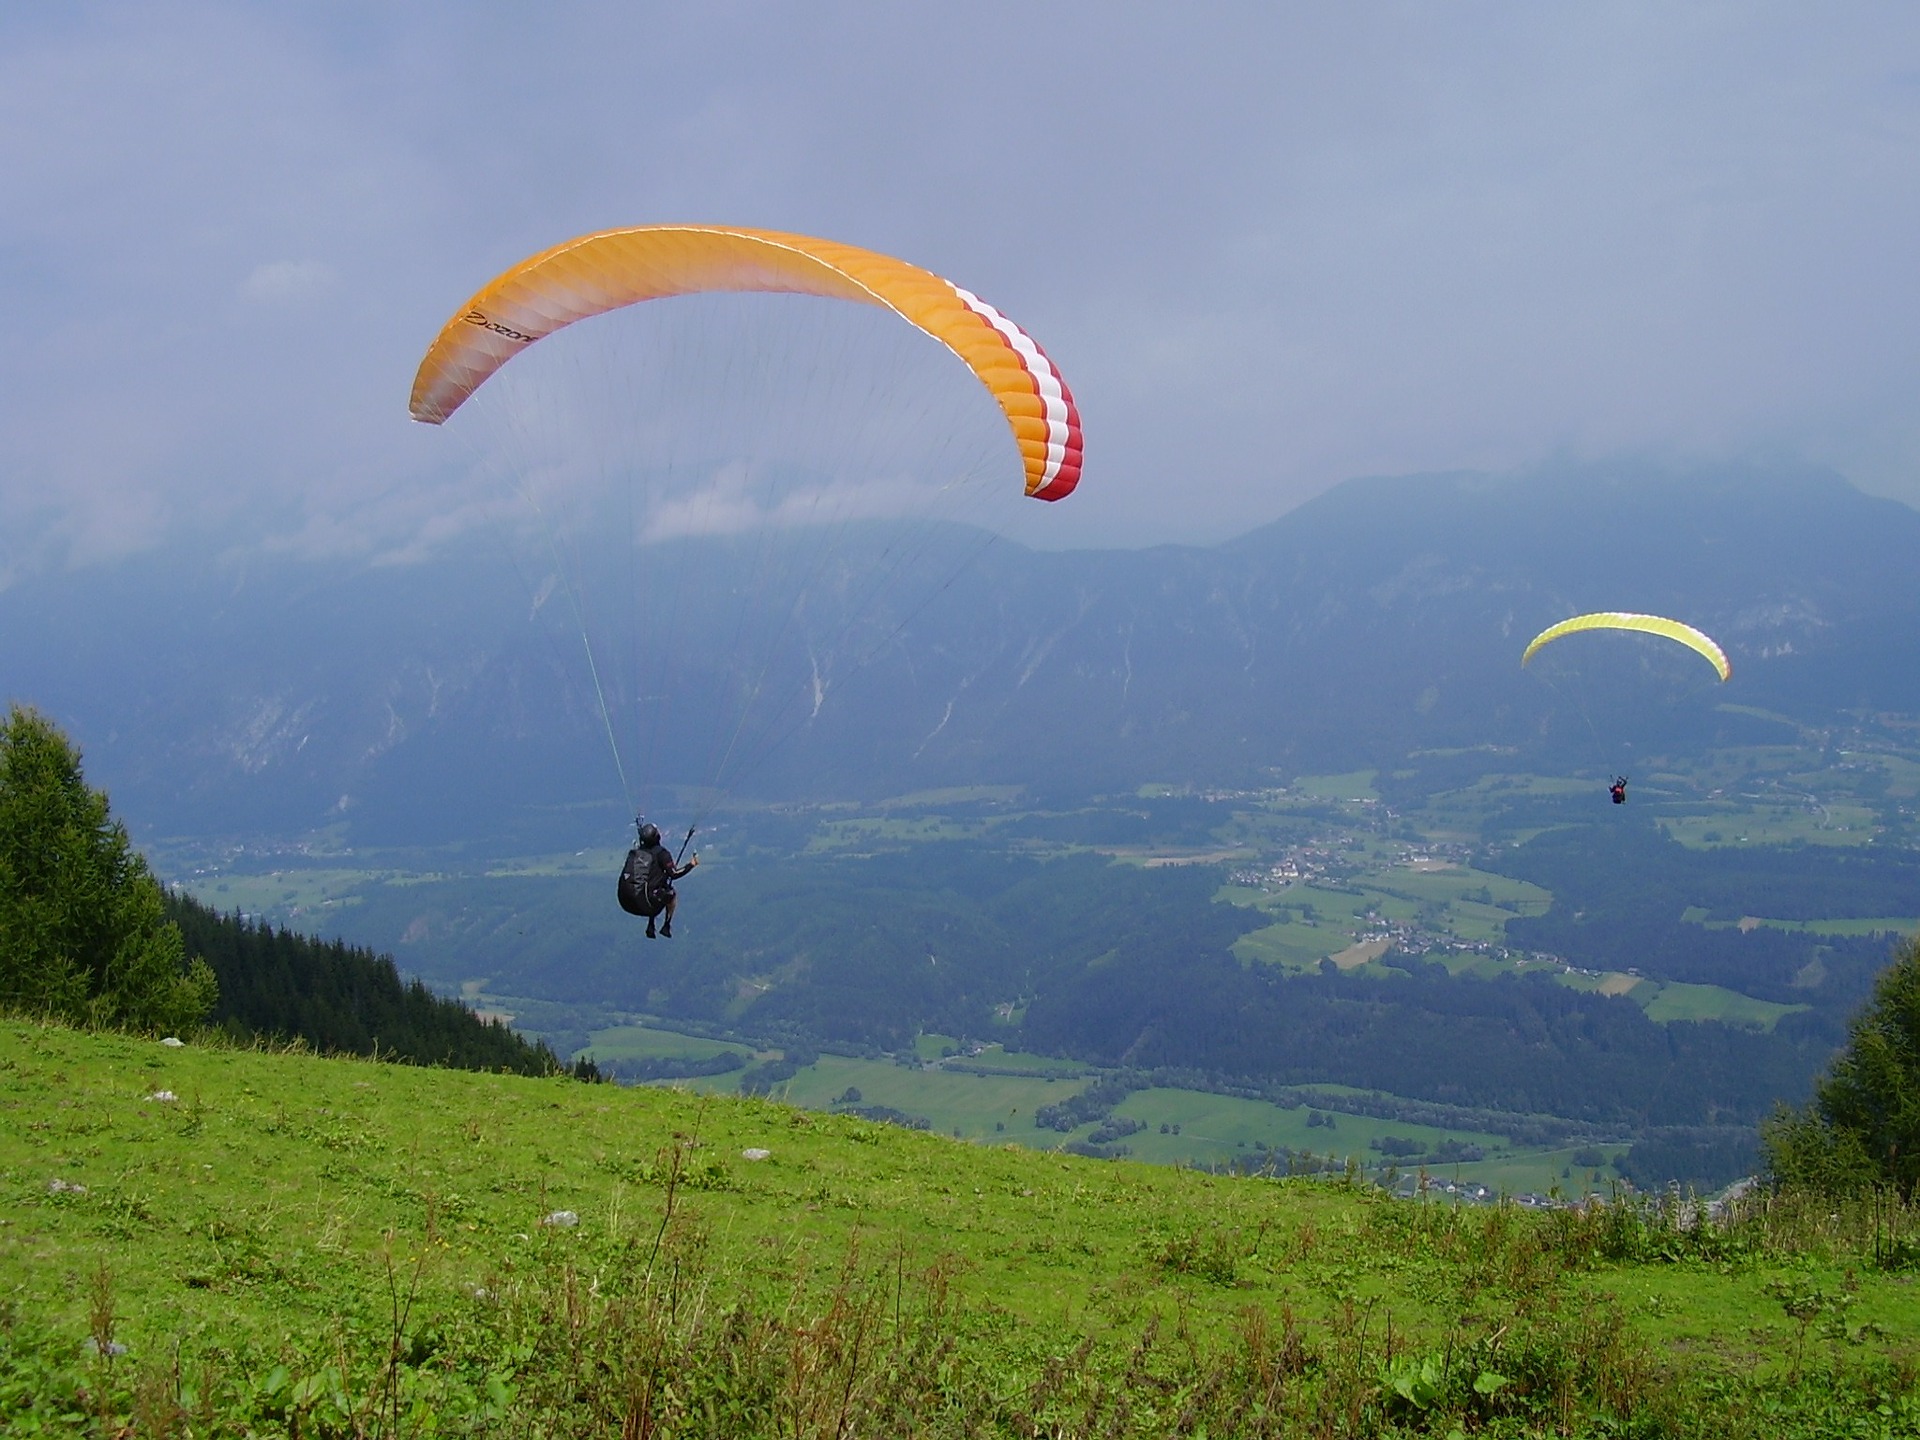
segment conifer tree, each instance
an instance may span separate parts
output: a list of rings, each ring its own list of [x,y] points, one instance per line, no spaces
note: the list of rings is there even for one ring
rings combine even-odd
[[[1878,977],[1872,998],[1851,1026],[1848,1042],[1816,1084],[1814,1096],[1805,1108],[1780,1110],[1763,1129],[1762,1143],[1772,1174],[1783,1182],[1832,1193],[1857,1192],[1877,1185],[1888,1186],[1910,1201],[1920,1189],[1920,936],[1903,942],[1890,966]]]
[[[124,826],[111,818],[107,796],[85,784],[79,752],[50,720],[30,708],[14,705],[0,725],[0,1007],[82,1023],[155,1031],[189,1028],[209,1013],[218,995],[215,977],[203,960],[188,962],[179,928],[165,918],[163,892],[141,856],[132,850]]]

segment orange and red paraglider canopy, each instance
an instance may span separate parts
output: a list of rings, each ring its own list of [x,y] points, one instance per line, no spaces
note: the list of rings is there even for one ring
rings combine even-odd
[[[409,409],[414,419],[435,425],[445,420],[489,377],[529,345],[577,321],[646,300],[711,291],[785,292],[849,300],[887,308],[944,345],[967,365],[1000,405],[1022,455],[1028,496],[1055,501],[1073,491],[1081,473],[1082,439],[1079,415],[1069,390],[1045,353],[1022,329],[978,297],[917,266],[857,247],[793,234],[731,227],[662,225],[599,232],[573,239],[515,265],[488,283],[445,325],[418,368]]]

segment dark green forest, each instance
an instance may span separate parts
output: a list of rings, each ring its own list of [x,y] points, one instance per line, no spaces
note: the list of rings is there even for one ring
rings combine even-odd
[[[496,1020],[482,1020],[457,1000],[436,996],[420,980],[402,981],[392,957],[338,941],[326,942],[218,912],[184,895],[167,895],[166,917],[180,928],[188,953],[205,959],[219,981],[219,999],[209,1021],[239,1039],[300,1040],[323,1052],[354,1054],[415,1063],[539,1076],[562,1068],[545,1042],[530,1042]]]
[[[1584,967],[1625,969],[1680,982],[1722,985],[1765,1000],[1815,1004],[1821,1036],[1837,1045],[1849,1013],[1868,996],[1875,974],[1886,965],[1897,935],[1822,936],[1763,926],[1744,932],[1732,927],[1744,914],[1761,914],[1780,920],[1866,918],[1906,913],[1920,894],[1920,855],[1910,851],[1797,845],[1750,849],[1690,849],[1672,840],[1649,818],[1601,833],[1586,827],[1549,831],[1521,847],[1490,852],[1483,867],[1537,884],[1555,894],[1554,906],[1543,916],[1515,918],[1506,927],[1509,944],[1556,953]],[[1688,908],[1704,909],[1719,928],[1681,920]],[[1820,984],[1807,984],[1808,965],[1819,961]]]
[[[1027,1047],[1103,1063],[1204,1068],[1221,1075],[1289,1085],[1331,1081],[1437,1102],[1632,1126],[1758,1121],[1780,1094],[1801,1094],[1832,1046],[1708,1022],[1654,1023],[1631,1000],[1572,991],[1546,975],[1488,980],[1452,977],[1440,965],[1410,961],[1403,980],[1336,974],[1292,977],[1242,965],[1225,953],[1192,958],[1130,946],[1125,954],[1033,1002],[1022,1033]]]

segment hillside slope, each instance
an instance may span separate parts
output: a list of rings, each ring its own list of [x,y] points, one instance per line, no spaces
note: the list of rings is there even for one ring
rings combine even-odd
[[[1103,1421],[1111,1434],[1278,1433],[1347,1416],[1349,1433],[1492,1421],[1666,1425],[1668,1434],[1717,1433],[1764,1396],[1777,1433],[1814,1433],[1883,1405],[1895,1425],[1918,1421],[1910,1380],[1920,1304],[1903,1278],[1874,1270],[1871,1222],[1774,1214],[1722,1239],[1614,1216],[1457,1210],[1333,1184],[1245,1179],[977,1147],[774,1103],[156,1043],[0,1021],[0,1312],[9,1421],[181,1416],[437,1432],[509,1416],[570,1427],[665,1423],[677,1433],[1023,1434]],[[1844,1365],[1797,1325],[1788,1314],[1840,1314]],[[1703,1388],[1696,1354],[1727,1377]],[[1780,1284],[1814,1296],[1782,1309]]]

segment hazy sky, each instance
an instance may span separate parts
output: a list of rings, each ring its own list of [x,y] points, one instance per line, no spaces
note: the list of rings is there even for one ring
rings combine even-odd
[[[446,438],[405,418],[413,365],[441,322],[486,277],[525,254],[587,229],[670,220],[733,222],[817,233],[888,251],[944,273],[1026,324],[1077,390],[1088,440],[1083,491],[1045,517],[1051,544],[1216,540],[1263,522],[1352,474],[1531,464],[1557,455],[1794,456],[1835,466],[1868,488],[1920,503],[1920,6],[1861,4],[1361,4],[875,3],[141,4],[0,6],[0,572],[169,544],[219,525],[237,545],[382,546],[415,537],[447,494]]]

